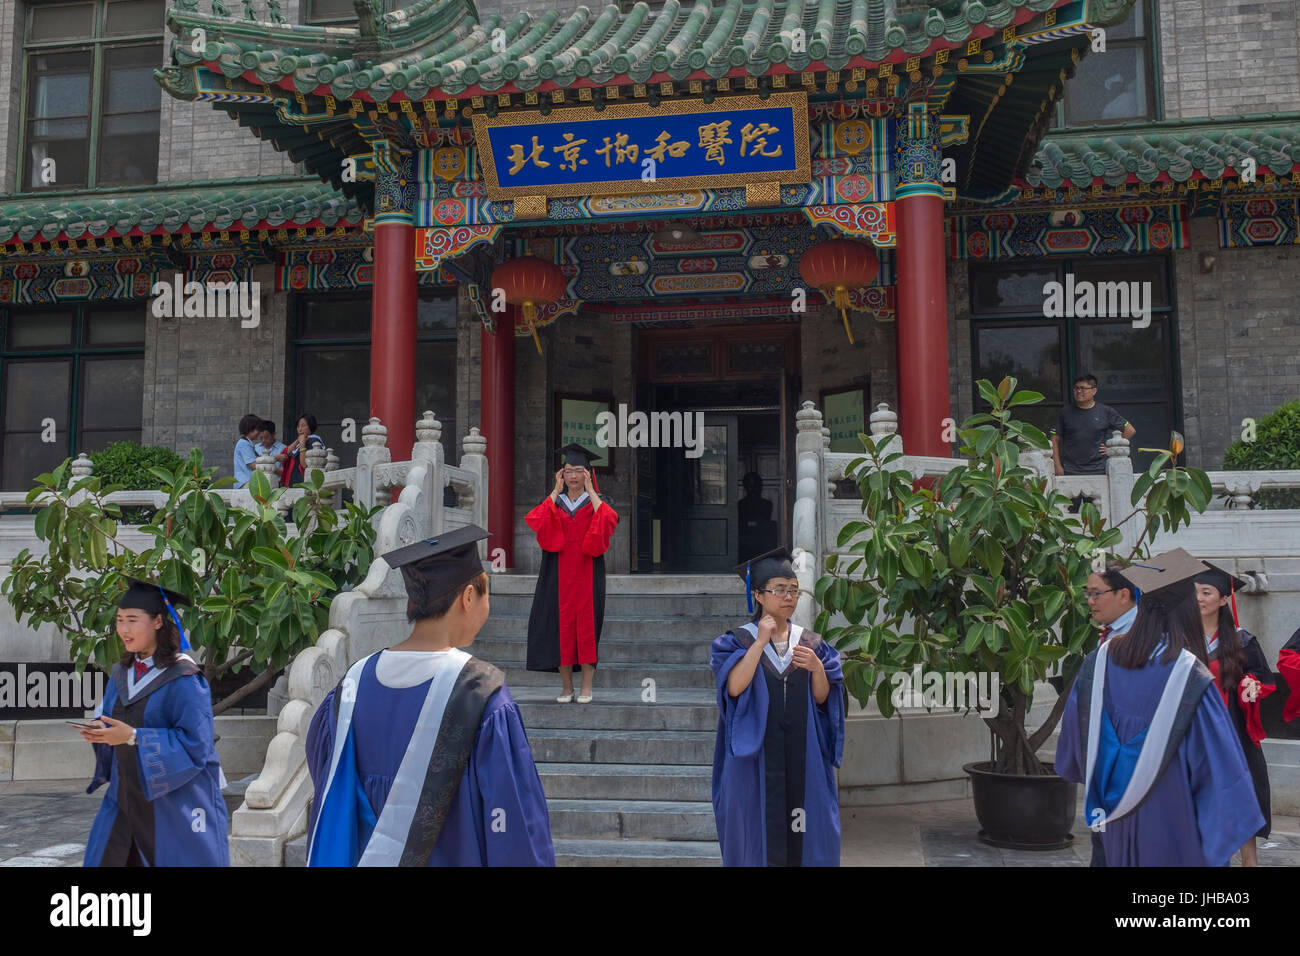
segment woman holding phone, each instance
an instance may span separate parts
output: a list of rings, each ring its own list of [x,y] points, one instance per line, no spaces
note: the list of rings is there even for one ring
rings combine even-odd
[[[221,790],[225,783],[214,746],[214,724],[209,686],[191,656],[174,607],[191,603],[183,596],[139,579],[132,579],[116,613],[116,629],[126,651],[112,669],[95,724],[80,727],[81,736],[95,747],[96,769],[88,794],[107,781],[109,785],[91,830],[84,858],[84,866],[229,866],[228,816]]]
[[[281,483],[283,487],[291,487],[305,480],[307,461],[304,453],[310,448],[324,447],[324,442],[316,433],[318,423],[314,415],[307,413],[302,413],[295,419],[296,439],[283,450],[288,457],[284,464]]]

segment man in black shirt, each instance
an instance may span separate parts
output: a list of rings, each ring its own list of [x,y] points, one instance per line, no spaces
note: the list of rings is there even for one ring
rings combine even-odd
[[[1098,381],[1093,375],[1082,375],[1075,379],[1073,391],[1074,404],[1062,406],[1056,426],[1051,433],[1053,462],[1056,475],[1105,475],[1105,440],[1113,431],[1119,431],[1126,440],[1135,435],[1135,428],[1116,410],[1096,400]]]

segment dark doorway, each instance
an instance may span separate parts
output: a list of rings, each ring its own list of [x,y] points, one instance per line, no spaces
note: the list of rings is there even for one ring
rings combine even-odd
[[[692,448],[652,448],[639,450],[638,527],[644,531],[644,560],[638,562],[639,569],[681,573],[715,573],[728,571],[742,560],[779,546],[788,527],[787,456],[782,454],[784,394],[782,381],[656,386],[644,390],[643,409],[681,411],[683,415],[702,416],[703,430]]]

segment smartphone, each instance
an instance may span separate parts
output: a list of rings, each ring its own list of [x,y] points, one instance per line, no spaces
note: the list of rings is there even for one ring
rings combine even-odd
[[[107,729],[106,726],[97,722],[89,723],[85,723],[69,720],[65,720],[65,723],[71,726],[79,729],[98,730]]]

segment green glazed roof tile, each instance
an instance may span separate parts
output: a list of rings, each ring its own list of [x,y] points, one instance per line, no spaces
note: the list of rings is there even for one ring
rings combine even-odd
[[[263,83],[288,85],[300,92],[385,101],[400,93],[417,100],[433,94],[456,95],[470,88],[509,92],[535,89],[544,82],[565,88],[585,79],[599,84],[681,80],[700,72],[719,78],[738,68],[759,76],[779,65],[794,70],[871,66],[899,53],[917,56],[937,47],[962,44],[977,31],[1009,26],[1022,11],[1042,12],[1062,5],[1063,0],[934,0],[931,4],[900,0],[667,0],[657,12],[638,2],[625,14],[616,5],[519,14],[506,23],[496,14],[480,20],[470,0],[422,0],[408,7],[375,17],[373,30],[356,26],[327,28],[257,22],[174,8],[167,22],[179,38],[172,47],[178,66],[204,65],[226,77],[250,75]],[[1093,0],[1095,22],[1109,23],[1127,16],[1134,0]],[[191,39],[202,28],[206,41],[196,54]]]
[[[165,186],[119,190],[100,195],[0,197],[0,244],[127,234],[137,229],[147,234],[161,228],[169,234],[187,228],[194,232],[213,232],[231,229],[252,229],[261,225],[299,227],[319,222],[327,226],[360,223],[365,215],[355,202],[320,181],[295,178],[270,182],[242,181],[196,185],[188,184],[174,190]]]
[[[1023,181],[1034,187],[1058,188],[1066,185],[1084,189],[1098,182],[1115,187],[1134,180],[1147,184],[1163,177],[1182,183],[1197,176],[1213,180],[1240,171],[1247,156],[1255,161],[1257,174],[1290,175],[1300,163],[1300,121],[1285,123],[1262,121],[1258,123],[1188,128],[1185,123],[1168,128],[1118,132],[1109,135],[1093,132],[1056,135],[1042,143],[1029,166]]]

